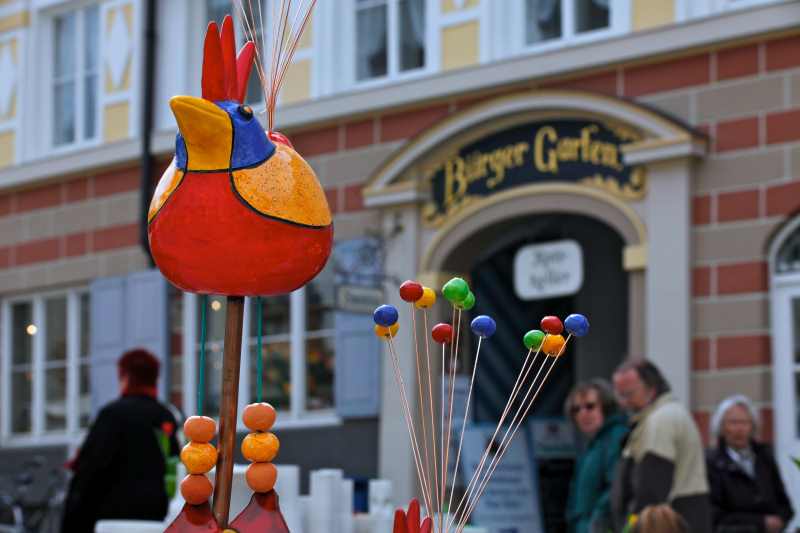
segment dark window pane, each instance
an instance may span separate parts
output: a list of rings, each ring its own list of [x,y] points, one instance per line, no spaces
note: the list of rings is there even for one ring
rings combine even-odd
[[[67,399],[66,400],[67,384],[67,372],[65,367],[47,369],[45,375],[46,380],[45,383],[46,396],[45,409],[45,429],[49,431],[66,429]]]
[[[290,299],[289,295],[282,295],[280,296],[261,298],[262,312],[262,328],[261,332],[262,336],[269,336],[289,333],[290,307]],[[258,329],[257,298],[250,298],[250,336],[254,339],[258,336]]]
[[[32,304],[29,302],[21,302],[12,305],[12,343],[13,365],[22,365],[31,364],[32,360],[32,337],[38,332],[38,328],[32,323]]]
[[[329,409],[333,407],[334,368],[334,339],[329,337],[314,339],[308,339],[306,343],[306,370],[307,374],[306,393],[306,410],[314,410]]]
[[[561,0],[526,0],[526,43],[531,44],[559,37],[561,36]]]
[[[306,287],[307,317],[307,322],[306,326],[308,331],[314,331],[326,329],[330,329],[334,327],[334,314],[336,302],[335,295],[336,287],[334,282],[333,269],[332,263],[329,263],[323,271],[313,280]]]
[[[76,17],[75,12],[55,18],[54,59],[54,77],[57,79],[67,77],[74,77],[76,68],[75,59],[77,33],[76,32]]]
[[[66,360],[67,350],[67,306],[66,297],[58,297],[46,300],[45,305],[45,332],[46,336],[45,347],[45,360],[48,362]]]
[[[75,141],[75,81],[66,81],[68,82],[58,83],[54,86],[54,103],[53,110],[54,114],[53,125],[54,125],[53,138],[54,146],[62,145],[71,143]]]
[[[84,54],[85,62],[84,69],[88,71],[96,70],[98,66],[98,60],[100,48],[99,41],[99,6],[94,5],[89,7],[84,11],[85,15],[84,22],[85,22],[84,35],[85,43]]]
[[[262,400],[271,404],[277,409],[286,410],[290,409],[291,385],[291,373],[290,344],[286,342],[262,344]],[[251,357],[250,370],[250,398],[254,403],[257,398],[257,358],[258,354],[257,345],[253,343],[250,350]]]
[[[425,3],[421,0],[401,0],[399,4],[400,20],[400,70],[408,70],[423,67],[425,63],[425,35],[426,31],[425,14]]]
[[[578,33],[598,29],[609,27],[609,12],[610,14],[609,0],[577,0],[576,5],[576,30]]]
[[[80,395],[78,400],[79,412],[79,425],[81,428],[88,427],[90,419],[91,407],[90,384],[90,373],[88,361],[84,361],[80,367]]]
[[[97,91],[98,76],[96,74],[86,75],[84,82],[85,83],[84,90],[84,130],[83,135],[84,139],[91,139],[95,137],[96,133],[97,111],[97,99],[96,95]]]
[[[11,429],[13,433],[29,433],[31,430],[31,420],[32,398],[31,374],[30,370],[15,371],[11,374]]]
[[[387,10],[385,4],[357,10],[356,30],[357,34],[356,61],[356,75],[358,80],[364,80],[387,75],[388,60],[387,49]]]
[[[80,356],[85,357],[89,355],[90,347],[89,349],[91,331],[90,310],[90,298],[89,293],[81,293],[79,302],[80,310]]]

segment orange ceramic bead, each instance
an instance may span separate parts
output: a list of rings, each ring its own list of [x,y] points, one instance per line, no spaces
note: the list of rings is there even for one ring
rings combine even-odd
[[[272,463],[264,462],[257,462],[249,465],[246,471],[246,480],[250,488],[255,492],[263,493],[268,492],[273,489],[277,478],[277,469]]]
[[[180,454],[180,459],[186,467],[188,473],[193,474],[203,474],[211,470],[217,464],[217,451],[213,445],[207,443],[189,442],[182,450]]]
[[[276,412],[274,408],[271,404],[264,402],[259,403],[253,403],[246,406],[243,412],[242,418],[245,425],[249,429],[253,431],[267,431],[272,427],[276,419]]]
[[[273,460],[277,454],[279,449],[279,440],[273,433],[255,432],[247,435],[242,442],[241,449],[243,456],[248,460],[252,462],[268,462]]]
[[[184,422],[184,433],[187,439],[199,443],[208,443],[213,439],[216,433],[216,424],[213,419],[205,416],[191,416]]]
[[[204,475],[188,475],[181,481],[180,488],[181,494],[186,502],[193,505],[199,505],[208,501],[213,491],[213,488],[208,478]]]

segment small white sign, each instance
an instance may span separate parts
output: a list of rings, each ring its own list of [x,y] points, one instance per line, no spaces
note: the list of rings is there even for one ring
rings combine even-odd
[[[583,280],[583,273],[582,250],[575,240],[562,240],[543,244],[525,246],[519,249],[514,259],[514,286],[517,296],[523,300],[534,300],[574,294],[581,288]]]

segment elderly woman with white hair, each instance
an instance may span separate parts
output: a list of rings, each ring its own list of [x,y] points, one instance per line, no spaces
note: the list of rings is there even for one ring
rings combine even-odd
[[[712,434],[717,437],[717,447],[708,453],[707,462],[712,504],[714,531],[718,533],[763,533],[777,533],[783,531],[793,516],[793,511],[776,463],[768,447],[755,441],[755,437],[759,424],[759,417],[750,399],[742,395],[735,395],[722,400],[712,419],[711,426]]]

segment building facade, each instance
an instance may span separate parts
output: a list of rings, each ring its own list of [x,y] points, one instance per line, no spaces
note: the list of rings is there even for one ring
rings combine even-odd
[[[789,461],[800,449],[797,383],[800,209],[800,3],[748,0],[430,0],[321,1],[286,77],[276,123],[316,170],[335,216],[335,253],[324,273],[303,291],[264,301],[265,398],[281,409],[282,460],[310,466],[344,466],[350,475],[391,477],[401,500],[413,492],[413,465],[391,372],[370,332],[369,307],[382,299],[399,306],[403,325],[411,321],[395,289],[406,278],[437,286],[454,274],[471,280],[478,300],[475,311],[498,317],[498,345],[479,369],[475,413],[479,421],[492,419],[519,366],[518,339],[545,314],[586,313],[593,333],[572,347],[533,415],[557,416],[567,389],[577,380],[609,373],[627,355],[647,355],[664,370],[679,398],[691,409],[707,442],[710,413],[727,394],[747,393],[762,411],[761,438],[774,442],[790,492],[800,502],[800,477]],[[198,94],[204,22],[232,10],[230,2],[182,0],[156,3],[152,107],[146,101],[147,2],[140,0],[89,1],[0,1],[0,283],[2,359],[0,446],[8,454],[46,446],[75,447],[96,407],[114,394],[113,357],[131,342],[151,346],[168,362],[163,394],[191,415],[198,381],[200,298],[171,289],[152,269],[141,243],[143,193],[172,157],[175,128],[166,100],[173,94]],[[213,297],[208,305],[207,412],[214,411],[225,300]],[[254,300],[247,307],[240,404],[254,399],[257,316]],[[407,383],[415,382],[411,335],[397,339]],[[247,97],[257,110],[263,104],[256,83]],[[232,9],[241,27],[247,17]],[[145,115],[154,124],[144,136]]]

